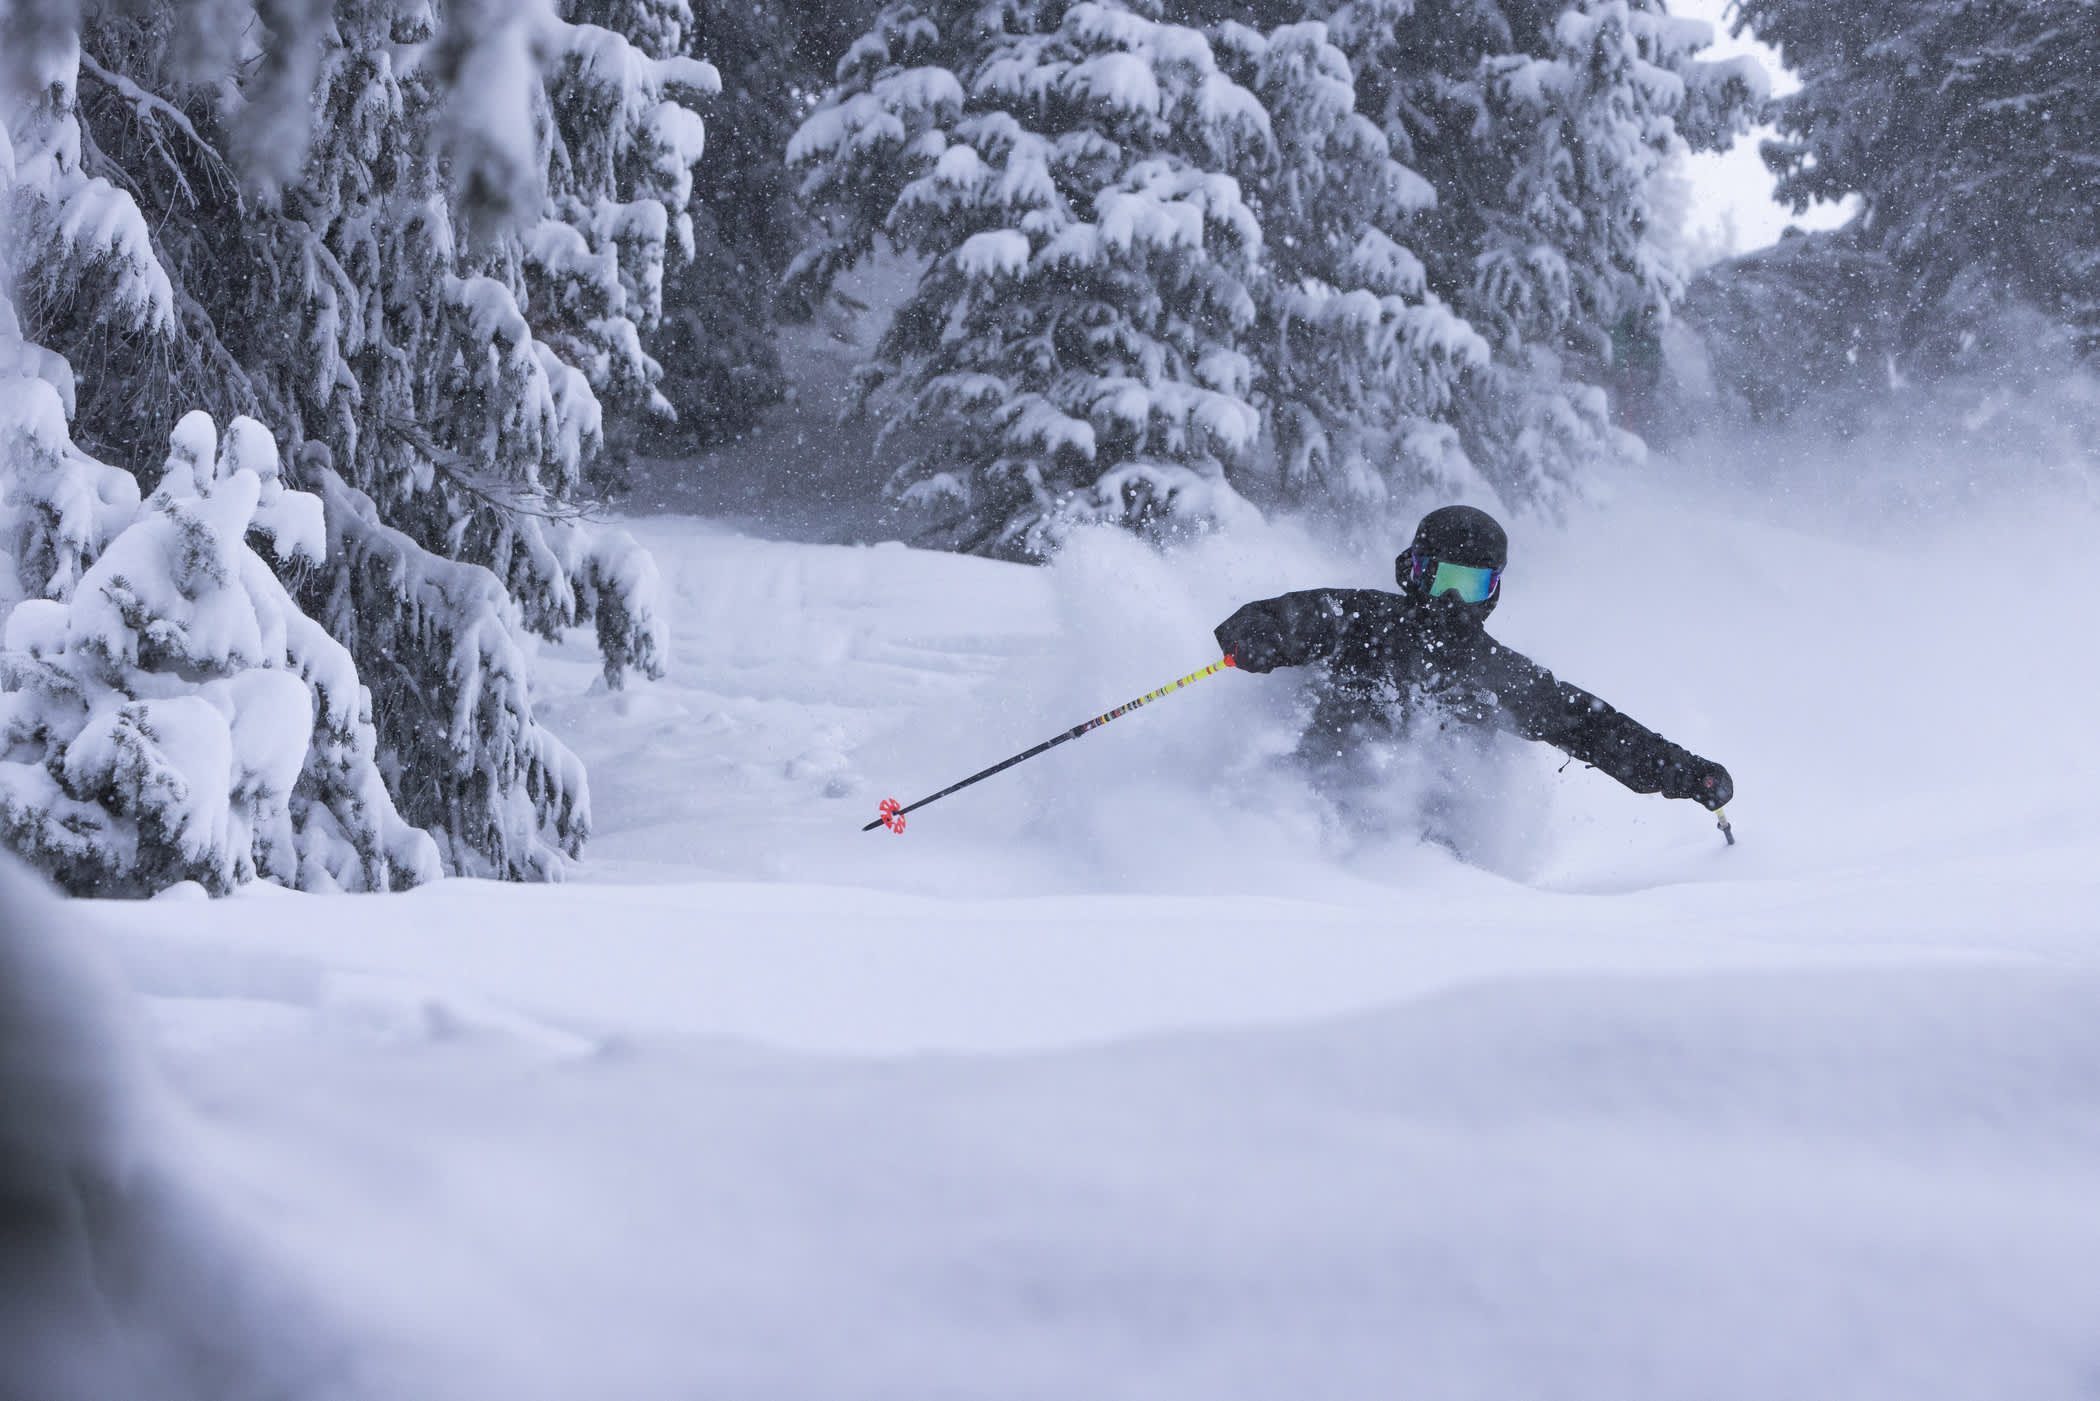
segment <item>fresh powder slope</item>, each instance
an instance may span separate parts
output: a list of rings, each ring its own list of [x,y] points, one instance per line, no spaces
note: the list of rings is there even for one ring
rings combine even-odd
[[[1484,772],[1500,822],[1478,865],[1416,840],[1401,811],[1340,813],[1292,764],[1294,680],[1224,674],[913,816],[906,836],[858,831],[884,795],[909,800],[1213,659],[1208,627],[1243,599],[1290,587],[1381,582],[1392,542],[1339,558],[1284,530],[1153,553],[1113,536],[1084,541],[1046,571],[877,547],[772,543],[675,516],[632,523],[662,565],[681,620],[668,680],[605,694],[582,647],[550,655],[547,718],[591,763],[598,839],[571,883],[546,889],[451,881],[395,898],[321,899],[261,891],[234,900],[67,907],[128,984],[106,1014],[145,1027],[153,1107],[132,1149],[268,1290],[292,1340],[253,1367],[314,1395],[463,1397],[1386,1397],[2087,1397],[2100,1371],[2100,1209],[2100,837],[2090,621],[2100,603],[2090,512],[1805,528],[1787,501],[1620,505],[1551,531],[1520,525],[1498,635],[1736,773],[1735,849],[1694,806],[1635,796],[1538,748],[1512,748]]]

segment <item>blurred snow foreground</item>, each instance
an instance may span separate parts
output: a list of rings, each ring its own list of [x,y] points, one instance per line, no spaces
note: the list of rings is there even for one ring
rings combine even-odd
[[[0,1394],[15,1401],[81,1401],[119,1396],[174,1401],[324,1394],[314,1384],[329,1367],[319,1332],[301,1317],[298,1282],[265,1266],[213,1200],[226,1194],[203,1163],[183,1153],[178,1110],[158,1077],[132,1000],[103,951],[80,939],[80,922],[10,856],[0,856],[0,1358]]]
[[[1965,548],[2035,561],[2021,608],[1947,584],[1948,540],[1930,531],[1833,541],[1731,508],[1626,507],[1518,540],[1498,633],[1668,731],[1713,744],[1743,781],[1732,851],[1703,815],[1521,749],[1509,758],[1513,809],[1536,814],[1521,881],[1469,866],[1405,833],[1348,827],[1284,760],[1296,730],[1291,679],[1226,674],[915,816],[907,836],[858,832],[881,796],[913,797],[1184,670],[1232,599],[1296,582],[1374,583],[1373,562],[1330,558],[1286,533],[1163,556],[1112,532],[1086,536],[1047,570],[902,549],[784,545],[673,517],[633,523],[681,606],[668,676],[612,693],[581,637],[547,659],[548,718],[600,775],[597,856],[562,887],[452,880],[353,901],[251,886],[231,899],[10,905],[6,949],[10,1319],[30,1319],[36,1397],[572,1398],[921,1396],[1255,1398],[2088,1398],[2100,1359],[2090,1300],[2100,1296],[2100,982],[2093,739],[2033,706],[2014,724],[1949,675],[2021,675],[2026,696],[2086,694],[2093,658],[2046,644],[2100,600],[2080,518],[1961,521]],[[61,1366],[141,1355],[189,1359],[128,1388]],[[1626,621],[1627,574],[1597,561],[1636,560],[1674,582]]]

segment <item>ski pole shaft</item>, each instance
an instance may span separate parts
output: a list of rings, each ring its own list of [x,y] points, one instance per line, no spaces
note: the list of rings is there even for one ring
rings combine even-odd
[[[888,827],[899,834],[903,831],[905,814],[934,802],[1112,721],[1136,709],[1234,665],[1234,659],[1228,654],[1217,662],[1072,728],[907,806],[899,806],[892,800],[885,800],[881,806],[881,816],[863,827],[862,831],[871,831],[878,827]]]
[[[1715,810],[1717,825],[1720,831],[1724,836],[1727,845],[1731,847],[1736,844],[1731,825],[1728,820],[1724,808]]]

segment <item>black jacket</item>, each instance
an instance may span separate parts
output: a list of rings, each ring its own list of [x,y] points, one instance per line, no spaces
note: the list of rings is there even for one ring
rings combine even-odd
[[[1645,728],[1584,689],[1559,681],[1546,669],[1492,639],[1465,609],[1416,605],[1401,595],[1375,590],[1324,589],[1295,592],[1245,605],[1215,630],[1221,646],[1250,671],[1324,662],[1330,675],[1319,724],[1338,729],[1345,718],[1411,713],[1426,706],[1465,722],[1486,725],[1548,744],[1599,769],[1634,791],[1699,800],[1717,807],[1729,798],[1726,771]]]

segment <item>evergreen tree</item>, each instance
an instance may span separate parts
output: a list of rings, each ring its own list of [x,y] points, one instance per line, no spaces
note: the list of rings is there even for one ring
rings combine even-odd
[[[604,446],[585,461],[587,475],[603,490],[626,486],[628,458],[645,427],[674,420],[675,408],[659,389],[663,368],[642,344],[660,324],[667,266],[689,264],[695,255],[694,168],[705,148],[707,131],[696,108],[721,89],[716,69],[685,56],[695,31],[687,0],[565,0],[562,20],[541,29],[539,41],[548,52],[545,92],[551,123],[548,151],[531,153],[546,170],[546,207],[522,220],[525,286],[534,335],[586,375],[603,416]]]
[[[142,504],[137,480],[76,446],[67,423],[78,409],[71,365],[24,335],[10,286],[48,304],[92,293],[113,328],[164,339],[174,326],[176,298],[133,197],[85,169],[75,98],[78,52],[69,29],[34,32],[9,15],[0,26],[0,248],[9,252],[0,272],[0,426],[0,608],[7,615],[0,655],[0,839],[74,893],[145,893],[190,878],[217,892],[258,876],[311,888],[386,889],[439,874],[436,844],[398,815],[379,772],[369,698],[347,651],[298,609],[275,571],[319,564],[325,536],[320,499],[287,487],[270,433],[253,419],[235,419],[222,442],[207,415],[191,413],[176,429],[157,490]]]
[[[883,338],[866,389],[894,380],[903,405],[892,426],[926,430],[897,476],[902,498],[942,516],[937,535],[958,548],[1037,555],[1074,521],[1108,518],[1145,526],[1192,504],[1196,514],[1232,509],[1222,462],[1251,450],[1260,425],[1245,400],[1252,369],[1240,346],[1255,312],[1249,292],[1261,235],[1225,167],[1236,145],[1261,140],[1266,119],[1249,94],[1221,76],[1202,36],[1109,6],[1078,4],[1059,15],[1023,15],[966,54],[964,74],[857,49],[844,71],[869,103],[827,107],[798,136],[793,158],[846,151],[827,178],[855,180],[856,114],[923,129],[884,165],[911,175],[882,219],[901,246],[932,260],[926,274]]]
[[[1864,207],[1849,229],[1854,254],[1886,258],[1902,283],[1902,339],[1918,373],[1948,365],[2005,297],[2023,300],[2073,329],[2088,350],[2100,339],[2100,87],[2100,12],[2055,0],[1900,0],[1877,6],[1836,7],[1796,0],[1742,0],[1736,20],[1784,49],[1803,86],[1774,105],[1780,137],[1764,154],[1780,178],[1777,196],[1803,210],[1813,201],[1858,196]]]
[[[1639,448],[1612,424],[1602,384],[1629,342],[1654,335],[1683,291],[1683,277],[1654,238],[1653,184],[1672,151],[1727,145],[1765,93],[1762,75],[1747,59],[1708,64],[1691,57],[1711,35],[1704,23],[1671,18],[1657,0],[1348,0],[1333,9],[1332,25],[1359,75],[1362,105],[1379,120],[1396,153],[1421,173],[1439,197],[1416,221],[1411,245],[1424,260],[1428,286],[1488,337],[1493,362],[1468,378],[1451,415],[1468,455],[1506,501],[1550,504],[1577,487],[1588,467]]]
[[[77,61],[92,94],[72,132],[79,171],[36,181],[19,217],[20,340],[49,347],[56,364],[87,368],[72,431],[84,446],[156,483],[149,444],[193,406],[258,419],[287,444],[286,480],[325,505],[326,559],[275,559],[302,608],[345,644],[371,694],[378,768],[406,820],[437,835],[453,870],[549,875],[589,831],[582,766],[532,718],[531,637],[595,622],[610,681],[662,665],[653,566],[632,541],[585,516],[594,482],[639,415],[665,410],[641,336],[657,312],[665,259],[692,245],[685,209],[703,130],[688,104],[717,85],[714,70],[677,52],[691,37],[684,0],[574,0],[560,17],[532,7],[343,0],[310,12],[199,16],[204,7],[96,11],[83,37],[58,21],[36,43],[0,45],[67,75]],[[79,239],[80,218],[64,204],[123,183],[149,218],[86,226],[112,245],[93,257],[69,256],[47,229]],[[10,129],[34,123],[47,74],[11,85]],[[228,20],[260,46],[260,61],[225,52]],[[326,132],[310,150],[291,135]]]
[[[1265,233],[1254,350],[1261,372],[1255,389],[1277,457],[1278,486],[1285,501],[1357,513],[1396,494],[1464,495],[1477,479],[1447,420],[1460,379],[1485,365],[1490,351],[1482,337],[1427,288],[1425,267],[1405,242],[1415,218],[1436,205],[1436,193],[1420,175],[1393,159],[1385,134],[1357,109],[1353,71],[1324,24],[1312,21],[1280,25],[1267,37],[1227,20],[1217,30],[1231,70],[1271,113],[1270,147],[1247,177],[1248,202]]]
[[[1266,35],[1238,21],[1244,6],[900,3],[848,53],[834,90],[793,147],[826,223],[789,274],[793,293],[820,291],[885,235],[933,261],[924,283],[879,354],[878,376],[901,392],[890,426],[915,444],[898,486],[957,511],[947,537],[975,548],[1014,548],[1011,531],[972,534],[988,521],[1120,517],[1096,482],[1108,480],[1126,497],[1120,519],[1150,519],[1163,496],[1221,507],[1217,486],[1353,511],[1382,496],[1491,490],[1513,504],[1553,505],[1597,462],[1640,447],[1613,424],[1602,385],[1667,320],[1684,278],[1652,231],[1651,189],[1672,155],[1729,141],[1763,91],[1754,65],[1693,61],[1709,28],[1666,16],[1658,0],[1501,4],[1494,0],[1360,0],[1262,5]],[[1054,239],[1129,173],[1102,152],[1137,162],[1160,157],[1230,181],[1247,220],[1236,251],[1204,238],[1202,286],[1232,285],[1242,320],[1173,303],[1199,280],[1149,253],[1104,300],[1118,316],[1143,306],[1215,337],[1203,350],[1239,356],[1236,374],[1204,380],[1197,357],[1159,360],[1170,381],[1237,400],[1250,433],[1235,441],[1119,439],[1076,385],[1131,372],[1078,358],[1026,320],[997,324],[991,309],[1030,305],[1056,325],[1071,326],[1075,260]],[[1138,108],[1117,109],[1107,65],[1149,65],[1165,33],[1184,35],[1203,52],[1184,77],[1155,63]],[[1017,365],[1062,385],[1058,420],[1001,417],[1017,393]],[[1135,482],[1100,450],[1186,467],[1206,489]],[[1023,165],[978,139],[992,113],[1045,145]],[[1091,430],[1018,445],[1009,427],[1068,421]],[[1120,54],[1101,46],[1111,16],[1127,39]],[[959,144],[987,159],[987,172],[963,168]],[[1161,328],[1115,333],[1132,346]]]
[[[748,431],[788,388],[774,330],[776,288],[802,235],[802,214],[783,152],[830,72],[803,31],[806,15],[799,7],[754,4],[747,0],[698,0],[696,26],[706,51],[725,75],[724,90],[702,104],[708,131],[708,157],[696,170],[692,206],[694,256],[666,272],[662,323],[649,343],[666,368],[661,390],[677,412],[675,421],[652,421],[645,439],[650,452],[666,455],[700,452]]]
[[[98,478],[111,506],[134,508],[71,588],[47,579],[44,592],[9,609],[0,668],[0,838],[74,894],[145,894],[190,879],[219,894],[258,877],[307,889],[387,890],[439,876],[438,846],[397,814],[377,767],[370,701],[347,650],[299,610],[271,565],[319,563],[325,538],[320,499],[284,486],[274,441],[255,420],[237,419],[221,444],[208,415],[193,413],[177,427],[162,484],[141,507],[128,475],[87,458],[69,443],[56,393],[42,381],[1,408],[21,482],[42,481],[45,508]],[[34,552],[18,561],[16,584],[39,582]]]
[[[1886,392],[1903,359],[1900,279],[1887,259],[1861,247],[1853,231],[1843,229],[1809,235],[1791,233],[1776,244],[1711,268],[1693,281],[1682,311],[1683,325],[1700,339],[1725,418],[1773,425],[1796,418],[1827,418],[1841,432],[1863,427],[1867,403]]]
[[[896,3],[842,61],[838,86],[790,148],[828,222],[789,274],[798,295],[818,293],[883,236],[929,260],[926,273],[880,345],[865,387],[895,390],[885,435],[909,446],[893,486],[901,497],[942,517],[930,536],[969,550],[1038,556],[1074,523],[1108,520],[1141,529],[1176,528],[1248,511],[1240,491],[1260,481],[1264,453],[1281,445],[1280,488],[1303,495],[1309,479],[1360,497],[1386,492],[1365,444],[1375,439],[1396,450],[1380,459],[1441,466],[1442,444],[1420,431],[1480,341],[1422,288],[1419,263],[1384,231],[1428,195],[1419,180],[1392,160],[1380,133],[1356,117],[1347,64],[1317,23],[1261,34],[1232,22],[1205,33],[1129,7],[1097,3],[993,7]]]

